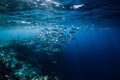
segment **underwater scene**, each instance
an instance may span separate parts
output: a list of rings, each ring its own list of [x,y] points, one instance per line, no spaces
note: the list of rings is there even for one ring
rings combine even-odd
[[[120,80],[120,0],[0,0],[0,80]]]

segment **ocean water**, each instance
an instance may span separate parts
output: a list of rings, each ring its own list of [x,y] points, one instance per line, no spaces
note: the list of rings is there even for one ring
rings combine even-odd
[[[101,1],[95,0],[66,0],[68,1],[62,0],[0,0],[0,80],[38,80],[36,79],[43,80],[120,80],[120,9],[119,4],[120,6],[120,0],[99,0]]]

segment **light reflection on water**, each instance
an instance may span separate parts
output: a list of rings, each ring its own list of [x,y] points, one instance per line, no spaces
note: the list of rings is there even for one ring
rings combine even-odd
[[[36,34],[38,34],[38,29],[2,29],[0,32],[1,36],[0,34],[0,40],[12,40],[17,39],[15,40],[19,39],[18,40],[21,38],[24,39],[25,38],[29,38],[31,35],[31,37],[35,35]]]

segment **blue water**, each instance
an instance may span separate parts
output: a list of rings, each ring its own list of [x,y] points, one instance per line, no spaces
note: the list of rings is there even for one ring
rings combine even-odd
[[[66,79],[68,78],[70,78],[70,80],[74,79],[77,80],[77,79],[84,80],[119,80],[120,62],[120,44],[119,46],[120,42],[119,43],[120,37],[117,35],[120,34],[120,29],[118,28],[113,29],[106,31],[99,31],[101,32],[96,31],[88,32],[82,31],[77,34],[78,38],[69,45],[65,51],[66,54],[64,56],[65,62],[65,66],[66,67],[62,66],[65,72],[66,71],[68,72],[64,74],[67,75]],[[69,74],[69,77],[68,76]]]
[[[13,40],[33,40],[34,37],[39,33],[39,29],[46,28],[53,28],[57,26],[63,26],[67,27],[65,33],[70,30],[68,29],[74,27],[79,27],[80,30],[76,31],[74,37],[75,35],[75,39],[73,39],[65,43],[61,50],[62,50],[60,58],[58,58],[58,62],[55,66],[47,65],[45,70],[43,70],[43,73],[48,74],[52,72],[53,71],[57,75],[60,80],[120,80],[120,26],[120,1],[118,0],[99,0],[101,1],[95,0],[66,0],[68,1],[62,0],[40,0],[40,2],[36,0],[22,0],[17,2],[17,0],[13,1],[9,0],[2,1],[0,0],[0,40],[1,42]],[[81,6],[76,8],[75,5],[79,6],[80,4]],[[47,63],[47,61],[44,62]]]

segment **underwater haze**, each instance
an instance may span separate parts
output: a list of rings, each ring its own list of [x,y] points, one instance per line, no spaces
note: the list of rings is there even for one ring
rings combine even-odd
[[[0,0],[0,80],[120,80],[120,9],[119,4],[120,6],[120,0]]]

